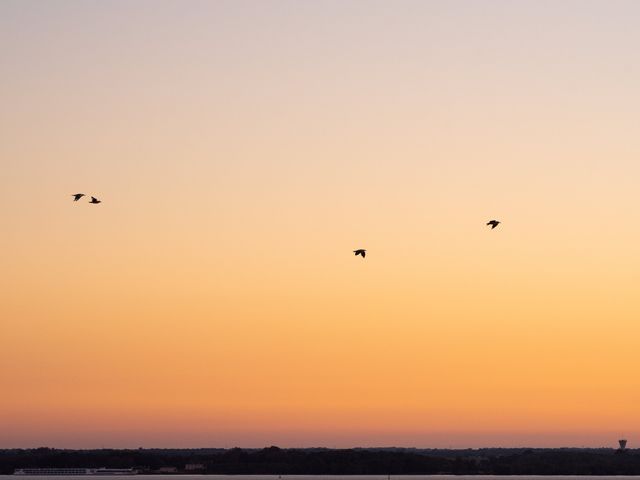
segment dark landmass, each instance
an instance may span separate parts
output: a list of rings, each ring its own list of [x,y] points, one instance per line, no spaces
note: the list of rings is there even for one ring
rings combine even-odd
[[[327,449],[320,448],[300,449],[284,449],[270,447],[262,449],[202,449],[66,450],[45,448],[0,450],[0,474],[12,474],[17,468],[81,467],[135,468],[141,473],[265,474],[282,475],[307,474],[329,475],[372,474],[385,475],[442,474],[545,475],[640,475],[640,450],[586,449],[569,448],[557,449],[494,448],[461,450],[385,448]]]

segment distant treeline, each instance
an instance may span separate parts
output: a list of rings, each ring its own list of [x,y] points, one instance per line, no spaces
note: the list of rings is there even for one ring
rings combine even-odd
[[[620,452],[610,449],[496,449],[438,450],[403,449],[399,448],[378,449],[285,449],[271,447],[263,449],[204,449],[64,450],[44,448],[0,450],[0,474],[11,474],[16,468],[39,467],[82,467],[137,468],[142,474],[176,469],[177,473],[294,475],[299,474],[355,474],[399,475],[424,474],[564,475],[640,475],[640,450],[630,450]]]

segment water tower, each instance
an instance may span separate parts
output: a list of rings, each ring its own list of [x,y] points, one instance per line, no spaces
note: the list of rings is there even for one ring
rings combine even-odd
[[[624,451],[626,449],[627,441],[626,439],[620,439],[619,442],[619,446],[620,446],[619,450],[622,451]]]

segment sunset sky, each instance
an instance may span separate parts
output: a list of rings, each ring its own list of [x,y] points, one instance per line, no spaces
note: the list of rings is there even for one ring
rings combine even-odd
[[[460,447],[501,446],[612,446],[625,434],[634,448],[640,443],[640,55],[640,1],[377,1],[373,0],[65,1],[3,0],[0,4],[0,220],[0,447],[373,446]],[[71,200],[78,191],[100,198],[100,206]],[[494,231],[484,225],[493,217],[504,222]],[[352,255],[355,248],[367,248],[366,260]]]

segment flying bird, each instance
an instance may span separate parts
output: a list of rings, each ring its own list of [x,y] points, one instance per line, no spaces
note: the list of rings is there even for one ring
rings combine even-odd
[[[491,226],[491,229],[495,229],[501,222],[496,220],[491,220],[485,225]]]
[[[355,255],[356,256],[361,255],[363,259],[364,257],[365,259],[366,251],[365,249],[364,249],[360,249],[353,251]]]
[[[73,202],[77,201],[84,196],[86,195],[82,193],[77,193],[72,195],[74,198]]]
[[[102,202],[101,201],[92,196],[91,199],[92,200],[88,203],[94,204],[98,204]]]

